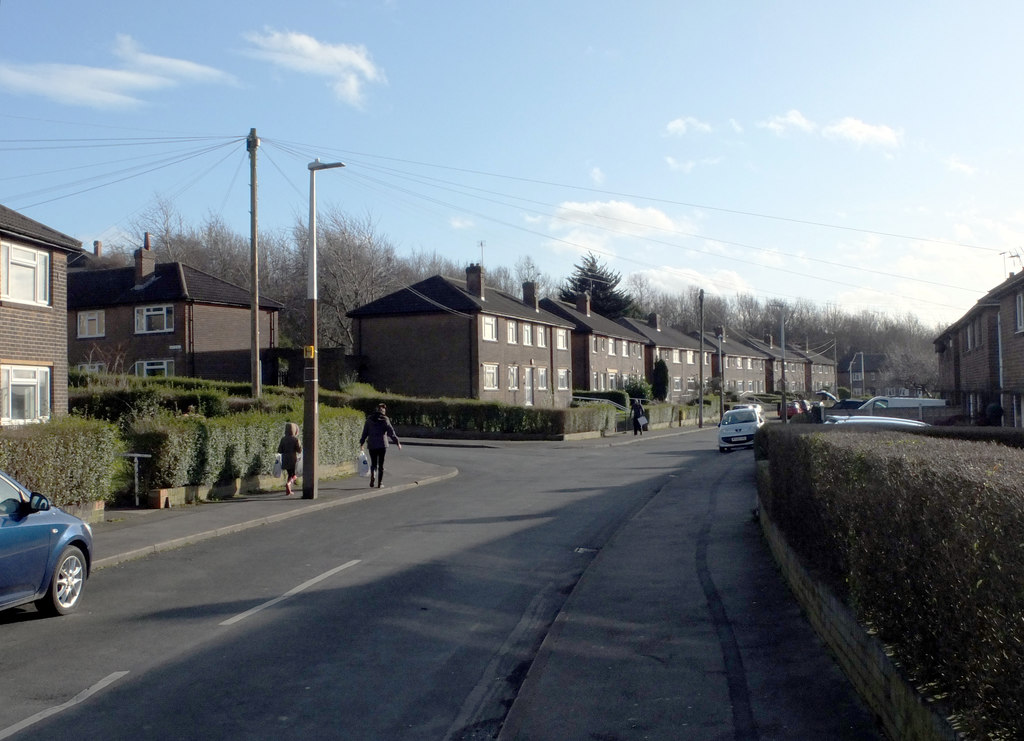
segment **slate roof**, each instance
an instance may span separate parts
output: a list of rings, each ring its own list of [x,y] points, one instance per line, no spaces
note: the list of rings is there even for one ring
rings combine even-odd
[[[680,348],[699,351],[700,347],[699,340],[670,326],[662,326],[660,331],[645,321],[636,319],[623,317],[617,322],[645,337],[648,343],[663,347]]]
[[[95,270],[71,270],[68,274],[68,310],[76,310],[108,306],[183,301],[215,305],[248,307],[252,304],[250,291],[178,262],[156,264],[153,273],[142,286],[135,288],[135,267],[112,268]],[[279,310],[285,307],[282,303],[260,294],[260,309]]]
[[[448,311],[469,314],[484,312],[492,314],[562,327],[572,326],[562,318],[543,309],[535,310],[514,296],[490,287],[484,287],[485,299],[481,299],[469,291],[464,280],[455,279],[436,275],[410,286],[391,293],[348,312],[347,317],[358,318],[440,313]]]
[[[82,252],[81,242],[65,234],[33,220],[7,207],[0,205],[0,232],[48,247],[58,248],[71,252]]]
[[[647,340],[644,336],[630,329],[619,324],[613,320],[593,312],[588,316],[569,303],[546,298],[540,301],[541,307],[571,322],[578,333],[593,333],[636,342],[646,344]]]
[[[756,357],[765,356],[780,357],[777,355],[770,355],[769,351],[756,347],[753,342],[735,338],[726,331],[726,337],[722,343],[722,354],[734,357]],[[706,331],[704,335],[705,351],[718,352],[719,341],[713,332]],[[690,333],[696,342],[700,342],[700,331]]]

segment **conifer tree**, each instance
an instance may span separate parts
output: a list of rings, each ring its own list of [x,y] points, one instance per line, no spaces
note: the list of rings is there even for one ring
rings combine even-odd
[[[560,289],[560,300],[574,304],[577,296],[584,292],[591,292],[591,311],[611,319],[621,318],[628,313],[633,302],[632,297],[627,293],[616,288],[621,280],[621,275],[611,270],[592,253],[588,253],[575,267],[575,271],[566,281]]]

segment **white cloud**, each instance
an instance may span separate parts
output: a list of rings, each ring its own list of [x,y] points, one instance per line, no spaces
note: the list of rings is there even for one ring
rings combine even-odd
[[[732,129],[735,133],[740,134],[744,132],[742,125],[734,119],[730,118],[729,120],[729,124]]]
[[[972,176],[977,173],[977,168],[964,162],[958,157],[954,155],[945,160],[945,164],[950,171]]]
[[[460,217],[452,217],[449,221],[449,225],[454,229],[459,230],[463,230],[471,228],[474,226],[474,221]]]
[[[861,145],[866,144],[893,148],[901,145],[902,133],[884,125],[873,125],[852,117],[847,117],[824,128],[822,132],[826,138],[836,138],[851,141]]]
[[[691,131],[703,133],[708,133],[712,131],[712,126],[695,118],[687,116],[675,119],[666,125],[666,134],[676,136],[683,136]]]
[[[306,74],[327,78],[336,98],[357,108],[362,105],[364,88],[367,83],[386,83],[386,78],[382,70],[375,65],[365,47],[361,45],[339,44],[326,44],[306,34],[268,30],[263,33],[248,32],[243,37],[254,46],[245,52],[250,56],[267,61],[276,66]]]
[[[599,167],[595,166],[591,168],[589,175],[591,180],[595,183],[599,185],[604,184],[606,178],[602,170]]]
[[[671,170],[686,173],[691,173],[696,164],[693,160],[685,161],[685,162],[677,160],[671,156],[666,156],[665,160]]]
[[[100,109],[123,109],[137,107],[144,103],[142,95],[174,87],[186,81],[194,82],[235,83],[232,76],[214,68],[179,59],[145,54],[130,36],[119,35],[113,51],[125,65],[120,69],[51,63],[18,65],[14,64],[0,64],[0,88],[10,92],[40,96],[66,105],[85,106]]]
[[[794,130],[806,133],[814,133],[817,129],[817,125],[806,118],[798,110],[792,109],[784,115],[780,115],[773,116],[766,121],[757,124],[758,127],[767,129],[778,135],[783,135],[789,131]]]

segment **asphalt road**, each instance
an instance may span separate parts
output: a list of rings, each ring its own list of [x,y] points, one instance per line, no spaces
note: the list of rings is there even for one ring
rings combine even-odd
[[[859,706],[782,586],[750,516],[753,462],[749,453],[717,454],[712,430],[627,446],[599,442],[509,445],[498,448],[417,448],[417,457],[461,470],[455,479],[238,533],[102,570],[92,579],[83,611],[64,619],[41,619],[30,609],[0,614],[4,647],[0,667],[0,738],[30,739],[493,739],[504,722],[507,738],[869,738]],[[607,623],[591,630],[603,610],[617,608],[651,632]],[[650,698],[642,676],[652,670],[663,675],[665,693]],[[642,605],[630,587],[643,583],[666,596]],[[594,736],[584,717],[588,713],[616,735]],[[578,650],[596,635],[609,643],[602,650]],[[639,652],[654,657],[648,667],[625,660]]]

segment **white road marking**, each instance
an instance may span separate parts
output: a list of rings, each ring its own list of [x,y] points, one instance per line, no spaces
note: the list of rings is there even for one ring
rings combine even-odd
[[[46,709],[14,725],[0,731],[0,739],[6,739],[36,723],[44,719],[68,709],[84,701],[104,688],[128,674],[128,671],[120,671],[111,674],[63,704]]]
[[[246,611],[224,621],[219,624],[222,626],[227,626],[235,624],[248,617],[280,602],[290,598],[323,580],[341,571],[357,565],[361,560],[352,560],[313,578],[294,588],[283,595],[256,606]]]

